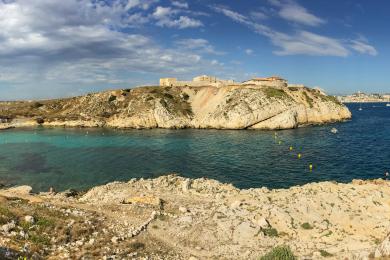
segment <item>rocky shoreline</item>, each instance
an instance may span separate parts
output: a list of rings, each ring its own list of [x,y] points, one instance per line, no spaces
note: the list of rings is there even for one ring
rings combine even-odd
[[[382,180],[355,180],[347,184],[332,182],[312,183],[287,189],[275,189],[259,188],[240,190],[231,185],[208,179],[189,179],[173,175],[168,175],[153,179],[133,179],[128,182],[116,182],[94,188],[84,193],[73,191],[32,194],[30,187],[26,186],[0,190],[0,259],[11,259],[26,256],[33,259],[258,259],[270,252],[277,254],[282,247],[299,259],[365,259],[390,256],[390,240],[387,236],[390,229],[390,182]]]
[[[245,85],[247,86],[233,86],[215,87],[211,86],[197,87],[143,87],[101,92],[73,98],[37,101],[0,102],[0,128],[27,127],[40,125],[50,127],[98,127],[121,128],[171,128],[175,129],[186,128],[213,129],[289,129],[312,124],[321,124],[346,120],[351,118],[351,114],[347,107],[334,98],[314,89],[303,87],[287,87],[279,88]]]

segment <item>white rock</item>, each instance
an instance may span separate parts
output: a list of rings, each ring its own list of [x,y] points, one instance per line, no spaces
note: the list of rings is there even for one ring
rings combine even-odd
[[[116,236],[112,237],[111,242],[115,244],[117,244],[119,240],[118,237],[114,237]]]
[[[35,221],[33,216],[28,215],[24,217],[24,221],[28,223],[33,224]]]
[[[188,192],[188,191],[190,188],[191,184],[191,180],[187,178],[187,179],[184,180],[182,184],[182,188],[183,192]]]
[[[390,235],[388,236],[387,236],[383,242],[379,245],[375,251],[375,255],[373,255],[377,258],[378,257],[389,257],[390,255]]]
[[[235,209],[239,208],[242,204],[242,202],[238,200],[236,201],[234,201],[230,206],[231,209]]]
[[[268,221],[269,220],[267,220],[263,217],[259,219],[258,219],[255,221],[258,226],[262,228],[267,228],[271,227],[271,226]]]
[[[178,221],[184,223],[192,223],[193,221],[193,220],[192,216],[185,216],[178,218]]]
[[[1,226],[1,230],[5,232],[5,233],[9,233],[10,231],[16,227],[15,223],[13,220],[12,222],[5,224]]]
[[[188,212],[188,209],[185,207],[180,206],[179,209],[180,212],[184,213]]]
[[[234,231],[233,236],[234,240],[237,242],[244,242],[246,241],[253,240],[255,236],[259,233],[260,229],[261,228],[252,226],[250,222],[243,222],[237,226]]]
[[[20,195],[27,195],[31,194],[32,188],[31,186],[17,186],[19,187],[14,187],[6,190],[6,192],[11,193],[17,194]]]

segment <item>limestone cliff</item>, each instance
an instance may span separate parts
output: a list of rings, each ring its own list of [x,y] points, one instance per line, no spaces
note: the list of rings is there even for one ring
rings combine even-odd
[[[351,117],[350,111],[333,97],[325,95],[316,90],[308,88],[279,88],[252,86],[231,86],[221,87],[206,86],[202,87],[147,87],[101,92],[73,98],[30,102],[0,102],[0,128],[38,125],[51,126],[86,127],[145,128],[204,128],[227,129],[287,129],[309,124],[319,124],[344,120]]]

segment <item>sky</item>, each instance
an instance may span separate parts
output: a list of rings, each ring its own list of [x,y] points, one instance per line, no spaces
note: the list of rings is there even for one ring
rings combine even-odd
[[[128,88],[144,85],[158,85],[160,77],[175,77],[182,80],[190,79],[195,76],[205,74],[238,81],[243,81],[252,77],[281,76],[291,83],[304,84],[312,87],[319,86],[330,94],[346,94],[358,91],[381,93],[390,92],[390,84],[388,78],[390,74],[390,1],[386,0],[238,0],[58,0],[0,0],[0,100],[38,99],[73,96],[107,89]]]

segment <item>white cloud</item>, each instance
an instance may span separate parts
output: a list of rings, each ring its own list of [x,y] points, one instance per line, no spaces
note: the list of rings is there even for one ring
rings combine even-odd
[[[222,6],[214,6],[213,9],[220,13],[221,13],[235,21],[238,22],[245,24],[249,24],[248,18],[245,16]]]
[[[305,55],[322,56],[334,56],[345,57],[349,55],[349,51],[339,40],[305,31],[299,31],[294,35],[292,36],[280,33],[275,33],[270,36],[271,40],[275,45],[280,47],[282,49],[274,52],[279,55],[297,55],[301,54]]]
[[[176,18],[176,14],[180,13],[180,11],[176,9],[173,9],[169,7],[164,7],[158,6],[153,14],[153,16],[157,21],[156,25],[163,27],[167,27],[183,29],[188,28],[199,27],[203,26],[203,23],[199,20],[194,19],[187,16],[182,15]]]
[[[356,51],[362,54],[367,54],[372,56],[376,56],[378,55],[378,51],[373,46],[368,44],[368,43],[361,40],[352,40],[351,43],[350,47]]]
[[[246,49],[245,52],[247,55],[251,55],[255,52],[251,49]]]
[[[104,1],[82,0],[55,1],[49,0],[17,0],[8,2],[0,1],[0,95],[4,98],[13,95],[19,97],[23,94],[41,96],[65,95],[81,88],[80,84],[130,84],[142,82],[131,78],[148,73],[157,78],[149,77],[150,83],[155,81],[161,74],[188,75],[201,71],[206,67],[217,70],[220,65],[211,60],[206,59],[199,53],[194,53],[190,50],[166,48],[159,46],[151,37],[135,33],[125,33],[123,29],[150,22],[155,22],[154,13],[161,18],[170,17],[169,26],[177,28],[186,28],[200,24],[182,16],[175,18],[177,14],[175,10],[160,9],[158,13],[152,6],[157,1],[115,0],[108,4]],[[144,75],[143,81],[147,80]]]
[[[173,1],[172,0],[172,5],[176,7],[185,9],[189,8],[189,6],[187,2]]]
[[[181,39],[176,41],[176,45],[180,48],[187,50],[195,51],[198,52],[202,53],[218,55],[222,55],[224,53],[215,50],[214,46],[212,46],[206,39],[198,38],[196,39],[190,38],[186,39]]]
[[[300,55],[323,56],[330,56],[345,57],[351,54],[350,48],[361,53],[373,55],[376,53],[375,48],[362,42],[354,42],[350,45],[343,40],[317,34],[303,30],[299,30],[291,34],[280,32],[269,27],[254,21],[247,17],[241,14],[221,6],[213,7],[214,9],[235,21],[247,26],[255,32],[266,37],[276,46],[281,49],[274,51],[275,54],[280,55]],[[277,0],[273,0],[276,4],[281,3]]]
[[[172,9],[173,8],[167,7],[158,6],[155,10],[153,14],[154,18],[159,19],[164,19],[169,17],[177,13],[177,11]]]
[[[317,26],[326,23],[326,21],[312,14],[305,8],[294,1],[292,0],[270,0],[271,4],[272,4],[280,8],[279,12],[278,13],[280,17],[286,20],[300,24],[301,24],[309,26]]]
[[[268,17],[264,12],[258,11],[252,11],[250,14],[253,19],[258,20],[264,20],[268,18]]]

